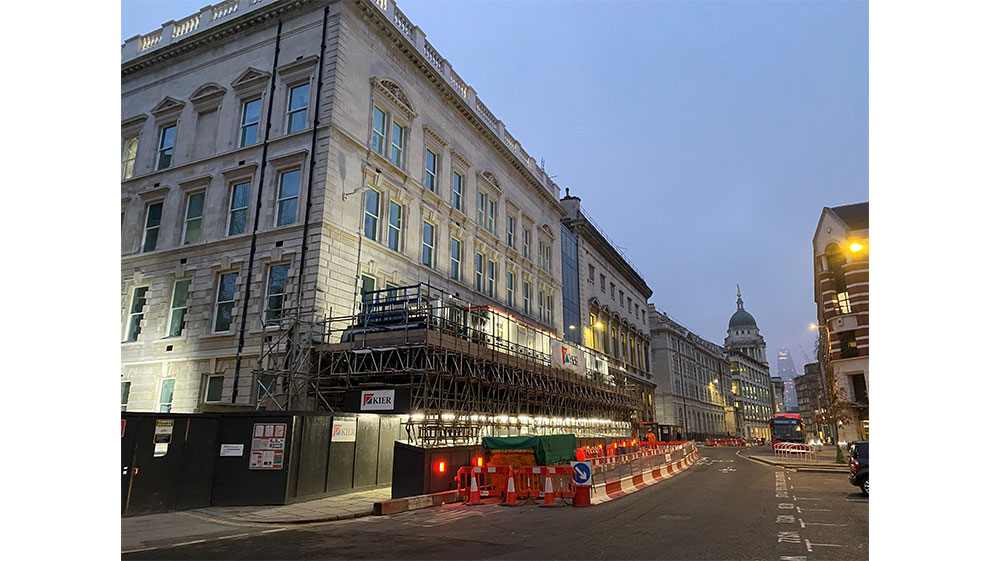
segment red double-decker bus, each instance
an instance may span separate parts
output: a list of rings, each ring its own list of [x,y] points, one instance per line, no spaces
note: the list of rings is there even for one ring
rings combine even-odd
[[[804,443],[805,439],[805,434],[803,422],[799,414],[787,413],[776,413],[771,419],[769,425],[773,444],[782,442],[789,443]]]

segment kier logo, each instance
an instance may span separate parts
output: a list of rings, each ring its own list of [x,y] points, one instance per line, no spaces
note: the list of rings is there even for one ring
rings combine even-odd
[[[394,398],[394,390],[378,390],[376,391],[368,391],[362,392],[360,410],[393,410]]]

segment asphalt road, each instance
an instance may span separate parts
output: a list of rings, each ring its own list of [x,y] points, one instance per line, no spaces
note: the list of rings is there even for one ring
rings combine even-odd
[[[470,507],[451,505],[385,517],[374,517],[302,526],[231,528],[229,535],[122,555],[123,559],[651,559],[770,560],[868,559],[868,501],[840,474],[794,472],[744,459],[735,448],[700,448],[699,462],[682,474],[631,495],[595,507],[546,509],[529,506],[511,508],[489,505]]]

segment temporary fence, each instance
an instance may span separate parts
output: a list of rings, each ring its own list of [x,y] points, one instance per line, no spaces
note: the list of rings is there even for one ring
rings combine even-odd
[[[706,439],[706,445],[714,447],[743,447],[747,446],[745,440],[740,438],[721,438],[717,439]]]
[[[508,481],[511,472],[513,478],[516,496],[520,499],[536,499],[544,497],[547,482],[549,478],[555,498],[573,498],[574,494],[573,476],[575,471],[571,466],[560,465],[556,466],[527,466],[514,469],[504,466],[491,466],[485,467],[469,466],[461,467],[456,474],[457,490],[459,495],[469,497],[472,491],[471,479],[474,478],[480,498],[504,498],[508,487]]]
[[[774,456],[780,458],[794,458],[817,461],[817,453],[814,447],[805,444],[797,443],[775,443],[773,447]]]
[[[506,466],[490,466],[484,467],[466,466],[460,468],[455,476],[457,485],[458,494],[467,497],[471,491],[471,480],[474,476],[481,497],[500,497],[505,492],[510,469]]]

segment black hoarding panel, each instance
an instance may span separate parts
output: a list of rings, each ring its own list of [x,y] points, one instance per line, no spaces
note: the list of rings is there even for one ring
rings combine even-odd
[[[219,418],[215,417],[192,416],[187,419],[189,429],[180,438],[184,437],[184,444],[178,492],[175,508],[180,510],[210,506],[212,490],[214,464],[219,452],[217,437],[219,426]]]
[[[378,447],[379,441],[379,415],[360,415],[358,419],[354,465],[354,488],[376,485],[377,480]]]
[[[310,495],[326,493],[328,457],[330,439],[331,417],[327,416],[307,416],[299,418],[302,429],[295,440],[301,444],[298,459],[298,477],[295,489],[295,497],[303,497]]]
[[[328,486],[328,490],[331,491],[346,489],[353,487],[353,469],[355,442],[332,442],[329,461]]]
[[[293,417],[289,415],[259,415],[241,416],[227,415],[220,422],[219,441],[220,445],[243,445],[243,456],[218,456],[216,462],[212,501],[213,506],[235,506],[281,504],[285,503],[288,478],[288,470],[293,425]],[[256,424],[273,425],[284,425],[284,448],[279,458],[281,468],[250,469],[254,431]]]
[[[188,418],[163,413],[158,415],[141,416],[137,418],[136,437],[133,471],[125,512],[128,516],[175,510],[181,471],[185,428]]]
[[[424,449],[396,441],[393,446],[393,458],[392,477],[391,498],[400,498],[424,494],[425,490],[424,483],[430,475],[426,473],[434,468],[426,462],[426,453]]]
[[[383,485],[390,484],[392,480],[392,472],[394,448],[393,443],[402,438],[402,429],[399,416],[388,416],[382,415],[380,419],[377,478],[377,485]]]

